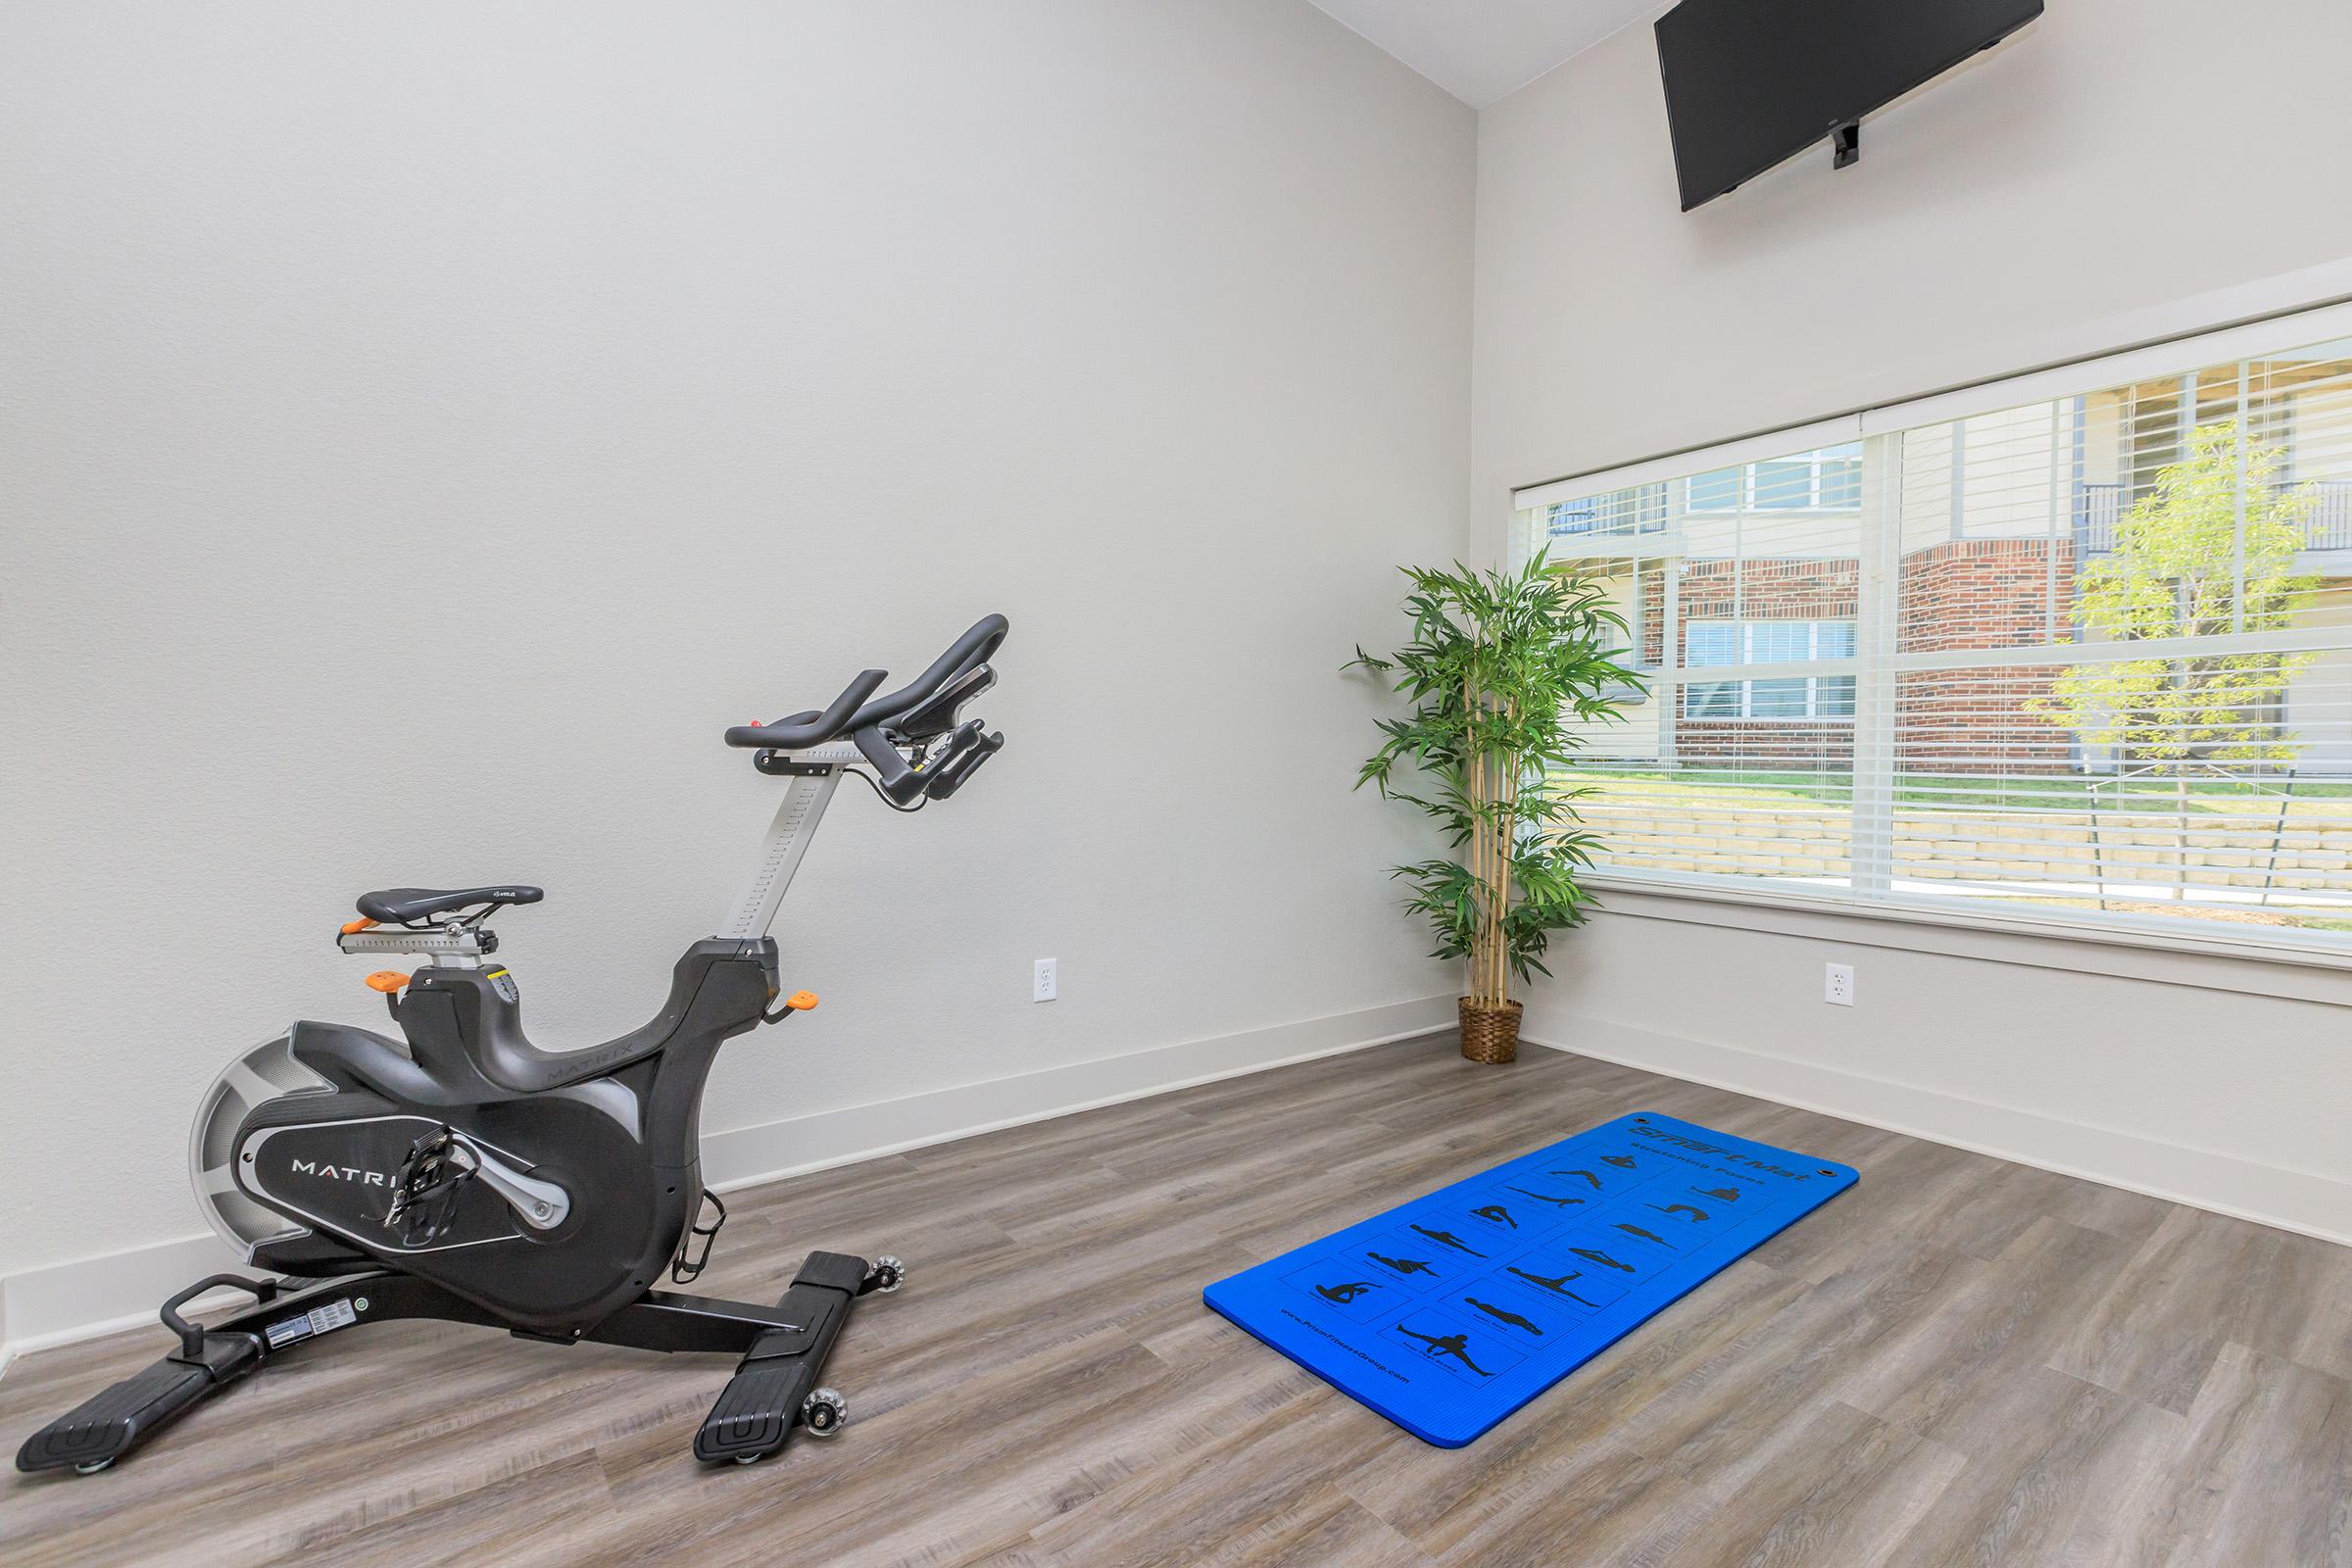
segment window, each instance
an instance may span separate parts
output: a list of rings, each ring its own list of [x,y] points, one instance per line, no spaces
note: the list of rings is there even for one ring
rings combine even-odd
[[[1850,658],[1855,650],[1852,621],[1692,621],[1688,626],[1684,662],[1693,666],[1773,663]],[[1685,717],[1695,719],[1850,719],[1853,711],[1853,677],[1807,675],[1803,676],[1717,683],[1693,682],[1685,687]]]
[[[1617,725],[1585,724],[1580,805],[1613,875],[1662,884],[1779,889],[1876,906],[2022,912],[2071,922],[2228,934],[2352,954],[2352,306],[2334,308],[1805,427],[1776,456],[1767,437],[1521,493],[1521,543],[1605,579],[1652,685]],[[1545,540],[1544,508],[1565,503],[1598,518],[1642,512],[1644,537]]]
[[[1602,521],[1596,501],[1588,500],[1582,502],[1555,504],[1546,509],[1546,530],[1550,537],[1561,538],[1600,531]]]
[[[1569,539],[1586,535],[1617,536],[1657,532],[1665,523],[1665,499],[1662,486],[1647,486],[1547,506],[1543,513],[1543,526],[1552,539]]]
[[[1686,482],[1687,509],[1693,512],[1741,511],[1852,511],[1860,507],[1861,447],[1850,444],[1693,475]]]
[[[1693,476],[1688,483],[1689,498],[1688,505],[1690,511],[1735,511],[1742,505],[1745,469],[1734,468]]]

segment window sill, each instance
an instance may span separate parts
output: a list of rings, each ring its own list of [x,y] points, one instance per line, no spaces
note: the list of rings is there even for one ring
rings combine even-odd
[[[2352,949],[2245,937],[2215,921],[2215,929],[2178,932],[2070,920],[2062,916],[1891,903],[1865,905],[1780,888],[1741,888],[1597,869],[1583,879],[1603,895],[1598,907],[1610,914],[1944,956],[2352,1006]]]

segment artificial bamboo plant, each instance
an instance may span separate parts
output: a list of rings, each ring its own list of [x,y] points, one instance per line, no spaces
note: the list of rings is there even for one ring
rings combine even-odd
[[[1519,1004],[1509,997],[1511,979],[1542,971],[1551,932],[1583,923],[1591,895],[1578,879],[1593,845],[1572,803],[1587,792],[1555,772],[1582,744],[1581,725],[1610,717],[1641,686],[1639,674],[1617,661],[1628,635],[1599,578],[1552,566],[1542,554],[1516,572],[1407,567],[1412,638],[1388,660],[1358,650],[1348,667],[1396,676],[1395,689],[1414,705],[1409,715],[1380,721],[1386,741],[1362,766],[1357,782],[1418,808],[1438,822],[1454,854],[1393,869],[1413,889],[1405,907],[1430,919],[1438,957],[1469,962],[1462,1006],[1465,1055],[1506,1061],[1515,1050]]]

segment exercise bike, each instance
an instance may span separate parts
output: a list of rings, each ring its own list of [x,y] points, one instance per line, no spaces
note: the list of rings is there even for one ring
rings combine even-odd
[[[230,1064],[203,1099],[190,1138],[191,1176],[212,1226],[266,1278],[214,1274],[171,1298],[160,1314],[179,1348],[32,1435],[16,1457],[20,1470],[102,1471],[186,1410],[272,1357],[352,1326],[419,1317],[496,1327],[529,1340],[738,1354],[740,1363],[693,1440],[698,1459],[750,1463],[780,1449],[795,1427],[817,1439],[840,1432],[848,1402],[819,1378],[856,1300],[905,1282],[900,1260],[812,1251],[774,1307],[658,1290],[657,1279],[687,1285],[706,1265],[726,1210],[700,1182],[699,1108],[708,1070],[724,1041],[816,1005],[814,995],[784,992],[771,921],[839,782],[854,774],[900,811],[952,798],[1004,742],[959,710],[995,682],[990,660],[1008,630],[1003,615],[979,621],[909,685],[876,698],[886,672],[868,668],[824,709],[725,732],[785,789],[752,875],[719,933],[694,943],[676,964],[667,1001],[646,1026],[596,1048],[550,1054],[524,1038],[517,990],[486,920],[500,909],[540,902],[539,887],[398,888],[365,894],[336,941],[346,955],[414,955],[422,966],[370,974],[406,1043],[349,1025],[304,1021]],[[180,1313],[199,1295],[240,1291],[255,1304],[208,1328]]]

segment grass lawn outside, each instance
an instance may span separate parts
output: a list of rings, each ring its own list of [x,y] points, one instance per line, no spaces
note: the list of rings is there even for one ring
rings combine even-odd
[[[2188,811],[2242,817],[2279,813],[2352,821],[2352,780],[2190,780],[2184,791],[2172,779],[2061,778],[1912,773],[1897,775],[1896,805],[1937,808],[2060,810],[2083,812]],[[1740,806],[1850,806],[1852,797],[1850,774],[1702,767],[1664,769],[1579,763],[1569,781],[1597,795],[1713,796],[1736,790]]]

